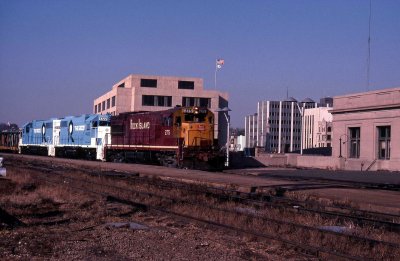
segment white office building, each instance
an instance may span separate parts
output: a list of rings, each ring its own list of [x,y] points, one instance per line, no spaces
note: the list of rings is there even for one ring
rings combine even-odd
[[[316,108],[309,108],[304,111],[304,115],[302,128],[303,132],[303,149],[315,148],[324,147],[331,147],[332,139],[332,115],[330,112],[332,109],[332,107],[318,107]]]
[[[303,141],[303,148],[314,147],[314,144],[309,144],[310,135],[317,135],[316,138],[311,138],[311,142],[318,141],[318,137],[322,138],[326,133],[333,118],[325,116],[324,110],[307,112],[309,109],[318,108],[319,104],[308,98],[300,102],[293,98],[289,98],[283,101],[260,101],[257,105],[257,114],[250,115],[245,118],[245,125],[246,147],[249,148],[259,147],[270,153],[279,153],[299,151],[301,147],[301,129],[303,125],[304,134]],[[321,102],[323,106],[328,106],[332,104],[332,98],[322,98]],[[328,142],[321,142],[318,144],[327,146]],[[301,123],[302,119],[301,115],[302,111],[304,113],[303,124]],[[325,118],[325,127],[322,127],[324,123]],[[325,130],[323,135],[322,128]],[[317,128],[321,125],[320,129]]]

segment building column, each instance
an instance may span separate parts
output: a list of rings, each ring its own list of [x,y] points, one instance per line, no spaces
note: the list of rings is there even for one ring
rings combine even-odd
[[[281,131],[282,125],[282,101],[280,101],[279,104],[279,123],[278,127],[279,131],[278,140],[278,153],[281,153],[281,144],[282,146],[281,142],[282,130]]]

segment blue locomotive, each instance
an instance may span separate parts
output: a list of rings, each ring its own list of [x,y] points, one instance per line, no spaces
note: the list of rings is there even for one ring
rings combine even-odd
[[[63,157],[68,157],[92,159],[104,160],[104,146],[109,143],[110,131],[110,115],[89,114],[85,114],[80,116],[69,116],[62,118],[55,118],[48,120],[35,120],[24,125],[22,129],[22,137],[20,145],[20,153],[33,154]]]
[[[26,123],[22,128],[22,133],[20,145],[20,149],[21,153],[28,154],[46,155],[50,155],[48,149],[48,148],[53,142],[53,121],[56,119],[52,119],[48,120],[36,120]]]

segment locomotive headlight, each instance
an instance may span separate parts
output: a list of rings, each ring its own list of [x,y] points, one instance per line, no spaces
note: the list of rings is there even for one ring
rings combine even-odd
[[[199,107],[194,107],[194,114],[198,114],[199,113],[198,108]]]

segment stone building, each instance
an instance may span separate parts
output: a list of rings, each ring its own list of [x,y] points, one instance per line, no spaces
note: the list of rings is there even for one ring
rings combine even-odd
[[[333,157],[343,158],[343,166],[340,168],[358,170],[362,169],[381,170],[400,170],[400,88],[391,88],[334,97],[333,118]]]

